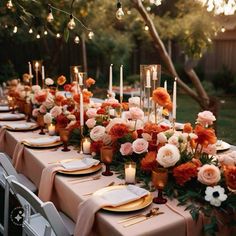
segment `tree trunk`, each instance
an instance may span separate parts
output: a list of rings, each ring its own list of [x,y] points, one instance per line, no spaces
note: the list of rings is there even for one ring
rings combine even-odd
[[[180,87],[189,95],[195,100],[198,102],[201,107],[205,109],[209,106],[209,98],[207,94],[202,86],[200,81],[193,69],[194,68],[188,68],[187,73],[196,88],[196,92],[192,89],[185,83],[180,79],[176,71],[173,63],[167,52],[167,51],[158,33],[157,32],[153,22],[143,5],[141,0],[132,0],[134,6],[140,14],[142,17],[145,23],[149,28],[149,31],[154,43],[155,48],[159,51],[158,52],[168,71],[173,78],[177,78],[177,82]]]

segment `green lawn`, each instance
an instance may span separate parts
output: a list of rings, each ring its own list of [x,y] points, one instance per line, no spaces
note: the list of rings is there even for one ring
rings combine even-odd
[[[227,97],[228,96],[219,98],[220,102],[220,106],[219,117],[217,117],[217,133],[218,139],[221,139],[232,144],[236,144],[236,97],[234,96]],[[178,98],[177,105],[178,103],[177,112],[177,120],[180,122],[184,122],[188,121],[194,124],[195,120],[200,109],[198,105],[193,99],[186,95],[179,95]]]

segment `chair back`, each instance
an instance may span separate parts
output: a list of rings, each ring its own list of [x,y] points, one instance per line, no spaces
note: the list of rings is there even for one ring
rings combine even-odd
[[[7,175],[11,175],[16,176],[17,179],[18,175],[18,174],[12,164],[9,159],[5,153],[0,152],[0,163]]]
[[[52,202],[43,202],[31,191],[23,185],[17,181],[17,180],[14,176],[10,176],[6,178],[8,182],[13,191],[19,199],[19,196],[25,200],[26,200],[28,204],[32,207],[34,211],[38,213],[46,219],[56,235],[59,236],[68,236],[70,235],[68,231],[65,226],[63,221],[57,210]],[[20,199],[18,200],[22,203]]]

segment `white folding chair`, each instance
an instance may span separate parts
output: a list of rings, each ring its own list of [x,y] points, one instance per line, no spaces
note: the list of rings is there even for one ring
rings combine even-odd
[[[22,174],[18,174],[14,168],[8,156],[4,153],[0,153],[0,185],[3,187],[4,191],[4,219],[3,226],[0,222],[0,233],[4,234],[3,235],[3,236],[7,236],[8,234],[8,225],[9,205],[9,187],[10,186],[6,185],[4,175],[8,175],[7,176],[11,175],[15,176],[17,180],[31,190],[31,191],[36,192],[37,189],[35,185],[27,178]]]
[[[23,185],[17,181],[14,176],[7,176],[6,180],[12,190],[24,208],[25,210],[25,215],[23,223],[23,235],[36,236],[69,236],[73,235],[75,224],[66,216],[62,213],[57,211],[57,210],[52,202],[43,202],[31,191]],[[32,214],[31,208],[36,212]]]

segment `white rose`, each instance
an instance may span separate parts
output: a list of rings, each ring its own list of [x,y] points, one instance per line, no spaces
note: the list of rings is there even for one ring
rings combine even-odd
[[[32,87],[32,91],[35,93],[41,90],[41,87],[38,85],[33,85]]]
[[[52,118],[53,119],[50,113],[46,113],[44,116],[44,123],[49,124],[53,123],[52,122]]]
[[[54,81],[50,78],[46,78],[45,80],[45,84],[48,86],[55,84],[54,83]]]
[[[162,144],[166,143],[167,142],[167,138],[164,132],[161,132],[157,134],[157,141]]]
[[[166,144],[166,145],[160,148],[157,154],[157,158],[156,159],[158,163],[162,166],[166,168],[174,166],[179,160],[180,158],[180,153],[178,149],[175,145],[170,144]]]
[[[105,135],[105,129],[106,131],[105,127],[101,126],[97,126],[95,127],[91,130],[90,135],[91,139],[96,142],[97,141],[102,141],[103,139],[104,133]]]
[[[132,97],[128,99],[129,104],[129,108],[134,107],[139,107],[140,105],[140,97]]]

